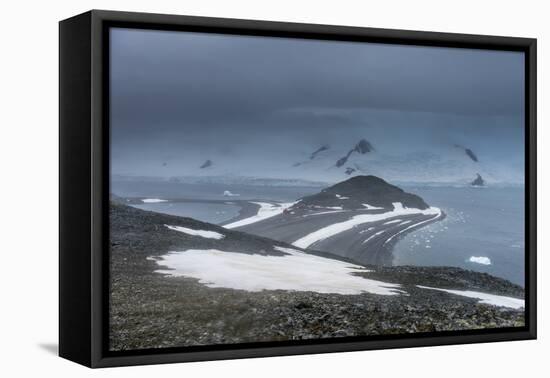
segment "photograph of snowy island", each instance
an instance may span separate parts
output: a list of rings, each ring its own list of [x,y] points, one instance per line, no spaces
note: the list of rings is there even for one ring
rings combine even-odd
[[[133,29],[110,29],[110,234],[109,349],[113,351],[334,339],[349,340],[359,337],[436,333],[518,327],[525,326],[525,185],[524,58],[522,53],[485,50]]]

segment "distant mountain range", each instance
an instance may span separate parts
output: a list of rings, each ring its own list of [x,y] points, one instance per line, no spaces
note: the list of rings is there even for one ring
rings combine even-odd
[[[349,177],[370,175],[381,177],[394,183],[403,184],[407,183],[469,185],[476,179],[478,174],[483,178],[483,185],[504,184],[521,184],[523,179],[522,164],[515,159],[507,160],[487,157],[483,151],[456,143],[446,143],[421,145],[417,143],[405,148],[398,148],[387,142],[379,146],[367,138],[360,139],[345,143],[326,144],[310,147],[288,149],[283,144],[277,156],[277,143],[265,143],[265,152],[237,152],[229,156],[222,154],[211,153],[200,160],[191,159],[180,162],[163,162],[156,170],[158,174],[172,181],[187,182],[210,182],[234,184],[273,185],[307,185],[330,184],[342,181]],[[172,172],[182,172],[175,176]]]

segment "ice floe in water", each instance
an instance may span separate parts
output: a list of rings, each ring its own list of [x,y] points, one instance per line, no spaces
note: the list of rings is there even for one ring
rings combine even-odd
[[[512,308],[517,309],[524,307],[524,300],[522,299],[479,292],[467,290],[454,290],[437,288],[418,285],[416,286],[423,289],[437,290],[445,292],[456,295],[479,299],[481,303],[492,305]]]
[[[471,256],[468,261],[474,263],[485,265],[491,265],[491,260],[489,259],[491,258],[479,256],[481,257],[474,256]]]
[[[274,248],[286,254],[282,256],[268,256],[224,251],[213,249],[200,250],[194,249],[178,252],[172,252],[158,258],[157,264],[170,268],[156,271],[174,276],[182,276],[196,278],[201,283],[209,287],[239,289],[253,292],[268,290],[310,291],[321,293],[350,294],[370,293],[384,295],[396,295],[402,293],[399,285],[360,277],[352,274],[358,272],[369,272],[366,268],[354,264],[308,254],[291,248],[276,247]]]
[[[214,231],[200,230],[193,229],[179,226],[176,226],[164,225],[168,228],[172,230],[184,233],[195,236],[199,236],[204,238],[217,239],[217,240],[221,239],[225,237],[226,236],[222,234]]]

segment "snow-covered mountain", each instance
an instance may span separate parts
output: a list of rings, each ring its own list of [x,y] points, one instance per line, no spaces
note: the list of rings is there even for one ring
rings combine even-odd
[[[244,151],[229,157],[212,152],[205,158],[189,159],[164,163],[156,169],[151,168],[159,176],[182,182],[208,182],[265,185],[274,185],[279,182],[283,185],[314,184],[332,184],[355,176],[374,175],[394,183],[415,183],[448,185],[468,185],[480,174],[487,185],[502,184],[521,184],[523,175],[522,165],[521,161],[496,159],[488,155],[483,149],[451,143],[432,144],[428,146],[418,146],[412,145],[402,149],[393,148],[386,143],[377,143],[367,138],[361,138],[345,143],[322,144],[313,146],[305,142],[301,148],[294,148],[277,155],[277,145],[266,143],[263,153],[248,153]]]
[[[267,136],[258,143],[256,135],[253,142],[244,136],[221,145],[217,144],[197,143],[181,149],[177,154],[162,156],[156,148],[134,157],[128,156],[123,170],[118,169],[116,161],[111,172],[125,176],[155,176],[182,182],[203,181],[226,183],[254,183],[285,181],[333,184],[358,175],[373,175],[398,184],[468,185],[480,174],[487,185],[523,184],[524,161],[521,134],[515,139],[508,137],[502,141],[497,138],[468,137],[466,133],[445,133],[432,126],[413,133],[407,128],[395,128],[385,131],[383,127],[372,129],[328,136],[313,134],[293,137],[284,133]]]
[[[321,152],[316,154],[314,158],[300,161],[294,164],[292,174],[305,178],[315,172],[329,179],[333,182],[342,180],[348,177],[360,175],[374,175],[393,182],[415,183],[450,184],[468,185],[480,174],[487,184],[520,184],[523,179],[523,160],[512,156],[502,158],[491,156],[491,151],[480,146],[472,147],[454,143],[439,143],[427,145],[419,145],[412,141],[410,146],[406,146],[401,149],[397,149],[387,143],[377,143],[366,138],[362,138],[345,146],[328,146]]]

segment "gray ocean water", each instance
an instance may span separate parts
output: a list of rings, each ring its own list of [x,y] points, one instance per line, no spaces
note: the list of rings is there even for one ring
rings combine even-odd
[[[151,203],[136,205],[133,206],[144,210],[153,211],[173,215],[185,217],[190,217],[199,220],[211,223],[218,224],[233,218],[237,216],[240,208],[238,206],[207,203],[175,203],[166,202],[162,203]]]
[[[407,191],[420,195],[428,204],[441,208],[446,214],[446,218],[407,235],[398,242],[394,250],[394,265],[445,266],[454,266],[487,273],[507,279],[517,284],[524,285],[524,252],[525,246],[524,219],[524,188],[496,187],[479,188],[463,187],[427,187],[411,186],[403,188]],[[120,196],[129,197],[217,199],[230,201],[234,199],[247,200],[272,200],[288,202],[293,201],[305,195],[317,193],[320,188],[312,187],[286,187],[213,184],[189,184],[162,182],[112,182],[112,192]],[[142,209],[189,217],[212,223],[220,223],[237,215],[239,207],[227,204],[195,203],[157,203],[138,205]],[[228,198],[222,194],[227,190],[240,196]],[[472,256],[478,261],[491,262],[487,265],[471,261]]]
[[[432,206],[440,207],[448,215],[443,221],[434,223],[407,235],[398,242],[393,252],[395,265],[420,265],[455,266],[467,269],[484,272],[507,279],[524,287],[525,231],[524,188],[516,188],[424,187],[409,187],[405,190],[418,194]],[[487,257],[490,261],[490,266],[470,261],[470,257]]]

